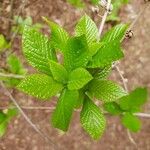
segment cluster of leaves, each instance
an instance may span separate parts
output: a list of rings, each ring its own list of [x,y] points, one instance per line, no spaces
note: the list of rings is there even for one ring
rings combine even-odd
[[[18,113],[18,111],[14,108],[8,108],[10,109],[2,110],[4,111],[0,110],[0,137],[2,137],[5,133],[9,124],[13,117],[14,118]]]
[[[141,123],[139,119],[134,113],[140,112],[141,110],[141,106],[146,102],[147,98],[147,89],[145,88],[136,88],[135,90],[131,91],[131,93],[125,96],[120,98],[117,102],[105,103],[104,105],[104,109],[108,112],[113,115],[120,115],[121,117],[121,121],[123,125],[131,131],[135,132],[139,131],[141,127]]]
[[[40,23],[33,24],[33,21],[31,17],[29,16],[24,19],[20,16],[14,16],[14,21],[16,25],[15,24],[12,28],[12,32],[15,32],[21,34],[23,33],[24,26],[26,25],[31,26],[36,30],[38,31],[39,30],[43,27],[42,26]]]
[[[10,48],[11,44],[8,42],[4,36],[5,35],[0,34],[0,53],[4,51],[6,49]]]
[[[4,73],[11,74],[20,75],[24,75],[28,72],[27,71],[23,66],[23,65],[19,59],[15,54],[10,54],[7,58],[7,69],[3,69],[2,72]],[[10,87],[13,87],[19,84],[20,80],[21,79],[12,78],[4,77],[0,77],[0,80],[3,80],[6,85]]]
[[[128,27],[126,24],[120,24],[114,27],[104,34],[102,38],[98,40],[98,31],[97,27],[90,17],[86,15],[80,19],[75,28],[75,35],[71,36],[61,27],[57,24],[48,20],[47,17],[43,19],[49,24],[51,31],[50,39],[29,26],[25,26],[23,34],[23,52],[28,62],[40,72],[38,73],[27,75],[16,88],[24,92],[40,99],[49,99],[53,96],[58,95],[60,93],[56,107],[51,117],[51,122],[53,126],[67,132],[72,115],[75,108],[83,107],[80,114],[80,121],[85,131],[94,139],[98,139],[104,132],[106,124],[106,120],[101,108],[96,105],[93,100],[95,99],[100,100],[104,103],[108,103],[115,102],[127,95],[123,88],[112,81],[107,80],[109,74],[111,70],[111,64],[124,56],[121,47],[121,41]],[[62,53],[63,61],[61,64],[57,58],[56,52]]]

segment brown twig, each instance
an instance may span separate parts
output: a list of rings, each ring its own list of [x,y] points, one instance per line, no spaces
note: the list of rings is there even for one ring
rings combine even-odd
[[[49,137],[50,136],[48,136],[39,129],[40,128],[36,126],[25,113],[21,107],[19,105],[16,100],[7,89],[1,80],[0,83],[6,94],[6,97],[7,95],[14,104],[21,114],[33,129],[43,138],[48,142],[52,144],[55,148],[55,149],[59,149],[58,145],[55,144]]]

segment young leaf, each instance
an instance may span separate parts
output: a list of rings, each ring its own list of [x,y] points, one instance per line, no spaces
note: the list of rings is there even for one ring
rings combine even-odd
[[[58,128],[64,131],[67,131],[68,129],[71,118],[73,111],[74,108],[77,100],[78,98],[78,92],[76,91],[72,91],[65,89],[64,89],[58,101],[56,108],[53,113],[52,116],[52,125],[56,128]]]
[[[7,59],[7,63],[9,68],[9,70],[11,73],[23,75],[26,74],[27,70],[24,68],[21,62],[16,55],[12,54],[10,55],[9,55]]]
[[[101,42],[104,42],[108,43],[114,41],[122,42],[121,41],[122,37],[123,38],[128,27],[128,25],[126,24],[121,24],[117,25],[104,34],[104,35],[101,40]]]
[[[52,22],[46,18],[44,16],[43,18],[47,23],[50,27],[51,31],[51,39],[53,46],[57,49],[58,49],[63,52],[65,51],[65,46],[66,48],[67,41],[69,38],[69,36],[67,32],[61,27],[57,24],[53,22]]]
[[[99,42],[93,42],[89,44],[89,49],[90,57],[94,56],[100,49],[104,44],[105,43]]]
[[[141,126],[141,122],[138,117],[135,116],[129,113],[127,113],[122,117],[121,121],[123,125],[131,131],[136,132],[138,132],[140,130]]]
[[[8,124],[7,120],[6,120],[1,123],[0,124],[0,137],[1,137],[5,134]]]
[[[130,93],[130,94],[123,97],[119,100],[120,107],[124,110],[126,110],[131,111],[136,109],[143,105],[147,100],[147,94],[148,96],[147,89],[145,88],[139,88],[141,87],[137,88]]]
[[[35,97],[42,99],[48,99],[53,96],[57,94],[58,92],[62,90],[63,87],[62,84],[58,83],[55,81],[50,77],[46,75],[42,74],[33,74],[26,77],[26,78],[21,81],[21,83],[16,87],[20,90]]]
[[[104,105],[104,109],[108,112],[113,115],[117,115],[122,113],[123,112],[118,104],[114,102],[109,102],[111,103],[105,103]]]
[[[78,96],[77,102],[75,106],[76,109],[77,107],[77,109],[81,107],[83,103],[85,95],[85,93],[84,89],[80,89],[79,92],[79,98]]]
[[[56,56],[54,50],[51,46],[50,43],[49,39],[45,36],[31,28],[27,26],[25,26],[23,36],[23,49],[24,55],[25,55],[27,59],[30,64],[41,72],[49,75],[51,74],[50,71],[49,62],[47,61],[52,60],[56,60]]]
[[[70,38],[67,43],[66,52],[65,50],[64,57],[64,63],[65,67],[68,71],[72,71],[72,70],[77,68],[80,67],[85,67],[89,59],[89,51],[87,43],[84,34],[83,36]]]
[[[93,42],[97,40],[98,30],[96,24],[94,22],[89,16],[86,15],[81,18],[76,26],[75,33],[77,36],[85,35],[87,42],[89,45],[92,41]]]
[[[81,112],[80,115],[80,121],[82,125],[82,126],[87,133],[94,139],[97,139],[101,137],[105,129],[106,123],[105,117],[104,116],[100,110],[90,99],[86,98],[84,101],[83,107]]]
[[[88,68],[92,68],[103,67],[110,64],[115,61],[118,60],[124,56],[122,51],[121,49],[120,42],[119,42],[115,40],[116,41],[112,41],[108,43],[106,42],[99,50],[92,58],[92,59],[88,64]]]
[[[10,46],[11,44],[7,42],[7,41],[4,36],[5,35],[0,34],[0,52],[1,52],[5,49],[10,48]]]
[[[68,73],[64,67],[60,64],[56,62],[51,60],[50,62],[50,66],[51,72],[53,76],[53,77],[55,80],[64,84],[67,82],[68,78]]]
[[[91,96],[96,98],[105,102],[110,102],[115,101],[122,97],[126,95],[126,92],[123,90],[124,89],[115,83],[111,81],[107,80],[98,80],[96,79],[92,81],[89,85],[89,92]]]
[[[84,85],[85,85],[91,80],[92,80],[93,77],[92,76],[86,69],[82,68],[78,68],[74,70],[70,73],[69,78],[68,85],[68,89],[73,90],[81,89]]]

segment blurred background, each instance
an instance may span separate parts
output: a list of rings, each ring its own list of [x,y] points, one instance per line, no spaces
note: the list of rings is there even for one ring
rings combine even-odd
[[[76,25],[77,21],[85,12],[91,16],[99,26],[104,10],[100,9],[99,16],[95,10],[96,8],[91,1],[84,1],[84,3],[73,3],[72,1],[68,2],[64,0],[0,0],[0,43],[3,39],[2,34],[5,39],[6,45],[5,51],[1,50],[0,53],[0,70],[6,69],[10,65],[9,62],[8,57],[10,53],[14,53],[21,61],[24,67],[30,72],[36,72],[26,61],[22,52],[21,41],[21,37],[24,24],[32,25],[37,29],[48,35],[51,33],[47,25],[43,22],[41,17],[45,16],[56,22],[62,26],[71,34],[73,34],[75,25]],[[58,145],[64,150],[132,150],[136,149],[143,150],[150,150],[150,118],[141,117],[142,123],[142,129],[140,132],[131,134],[136,143],[137,147],[130,140],[126,129],[121,125],[118,117],[111,116],[107,116],[107,128],[101,139],[97,141],[92,140],[83,130],[80,125],[79,116],[79,112],[75,112],[68,132],[66,133],[61,132],[56,129],[52,128],[49,120],[52,110],[32,109],[24,109],[25,112],[34,123],[45,133],[49,136],[55,145]],[[133,34],[132,38],[124,40],[123,47],[125,55],[124,59],[120,61],[119,66],[121,70],[128,82],[128,86],[129,90],[133,90],[136,86],[145,86],[150,88],[150,11],[150,7],[147,7],[142,13],[133,28]],[[54,150],[54,145],[46,141],[37,134],[21,115],[17,115],[8,126],[8,128],[4,136],[0,140],[0,150]],[[129,0],[129,3],[118,2],[114,5],[114,9],[117,8],[110,16],[105,25],[105,30],[120,22],[126,23],[130,23],[134,21],[138,15],[139,12],[149,4],[142,0]],[[21,106],[39,106],[54,107],[56,103],[56,98],[50,101],[39,101],[12,88],[17,81],[7,81],[9,89],[14,97]],[[2,87],[0,87],[0,107],[4,107],[10,105],[10,99],[4,95],[4,91]],[[121,79],[115,69],[113,70],[110,78],[113,80],[118,82],[122,85]],[[150,113],[150,102],[147,102],[143,108],[142,112]]]

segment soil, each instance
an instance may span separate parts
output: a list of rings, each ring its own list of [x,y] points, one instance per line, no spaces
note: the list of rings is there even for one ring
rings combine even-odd
[[[142,122],[142,128],[140,132],[132,134],[137,146],[136,148],[129,139],[126,129],[121,125],[118,117],[107,116],[107,128],[101,139],[97,141],[93,141],[83,130],[80,125],[79,118],[79,112],[75,112],[68,132],[66,133],[61,132],[56,129],[52,128],[49,122],[52,110],[24,110],[31,120],[52,140],[54,144],[49,141],[44,140],[39,134],[35,132],[31,126],[26,122],[24,118],[20,115],[12,121],[8,128],[6,135],[0,139],[0,150],[51,150],[55,149],[70,150],[118,150],[150,150],[150,120],[147,118],[141,118]],[[150,39],[150,8],[147,8],[135,25],[133,29],[134,33],[133,37],[124,41],[123,45],[125,57],[120,63],[119,65],[124,74],[124,75],[128,82],[128,88],[131,90],[138,86],[146,86],[150,89],[150,45],[149,47]],[[33,17],[34,22],[42,22],[41,16],[46,16],[65,27],[70,33],[73,33],[73,29],[77,21],[84,12],[74,8],[62,0],[28,0],[23,10],[19,15]],[[32,97],[26,95],[15,90],[10,90],[18,102],[22,106],[54,106],[56,103],[56,98],[50,101],[38,101]],[[123,7],[120,13],[121,19],[124,22],[132,22],[144,4],[143,0],[132,0],[127,6]],[[8,20],[10,9],[10,4],[9,0],[0,1],[2,7],[0,15],[6,18],[0,18],[0,32],[7,35]],[[35,71],[25,62],[21,49],[20,37],[16,37],[14,41],[12,50],[16,53],[30,72]],[[5,96],[2,88],[0,86],[0,105],[3,106],[9,102],[9,98]],[[19,7],[23,5],[23,1],[14,0],[14,9],[13,11],[14,15],[18,14]],[[111,79],[121,83],[121,81],[115,69],[112,74]],[[143,112],[150,113],[150,101],[143,108]],[[6,54],[4,54],[0,62],[2,68],[5,64],[5,60]],[[48,27],[45,27],[42,32],[49,33]],[[106,28],[110,27],[110,24],[106,24]],[[96,23],[99,19],[95,17]],[[91,7],[89,4],[88,6],[89,10]],[[85,10],[90,14],[92,12]]]

